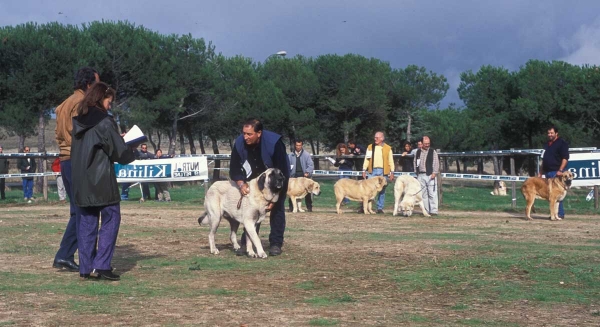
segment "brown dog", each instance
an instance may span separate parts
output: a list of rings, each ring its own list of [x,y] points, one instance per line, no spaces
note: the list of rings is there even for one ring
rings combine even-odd
[[[566,170],[561,176],[557,176],[553,178],[549,178],[545,179],[537,177],[529,177],[524,183],[521,188],[522,193],[527,203],[526,212],[526,216],[528,220],[532,220],[530,213],[536,198],[540,198],[549,201],[550,209],[550,220],[558,220],[562,219],[558,215],[558,210],[559,202],[564,199],[574,177],[572,173]]]
[[[334,185],[334,191],[337,201],[336,208],[338,214],[342,214],[342,210],[340,208],[342,202],[345,197],[353,201],[361,201],[363,204],[364,214],[375,214],[371,207],[372,201],[375,197],[383,188],[387,183],[386,177],[381,176],[377,176],[367,179],[358,181],[351,179],[339,179]]]

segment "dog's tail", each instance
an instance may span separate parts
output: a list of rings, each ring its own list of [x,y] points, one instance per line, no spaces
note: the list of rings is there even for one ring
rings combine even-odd
[[[202,213],[198,219],[199,226],[200,225],[209,223],[208,222],[208,215],[206,211],[203,213]]]

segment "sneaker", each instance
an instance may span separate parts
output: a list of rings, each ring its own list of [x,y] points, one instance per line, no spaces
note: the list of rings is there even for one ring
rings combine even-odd
[[[381,209],[377,209],[377,212],[375,213],[380,214],[384,214],[384,211]]]
[[[94,269],[90,275],[90,277],[92,277],[100,279],[104,279],[112,281],[116,281],[120,280],[120,275],[115,274],[112,272],[112,268],[111,270],[104,270]]]
[[[28,201],[29,199],[30,198],[24,197],[24,201]]]
[[[32,200],[28,200],[27,203],[30,203],[28,204],[32,203]]]
[[[358,208],[356,212],[359,213],[363,214],[364,213],[364,209],[363,208],[359,208],[359,210]]]

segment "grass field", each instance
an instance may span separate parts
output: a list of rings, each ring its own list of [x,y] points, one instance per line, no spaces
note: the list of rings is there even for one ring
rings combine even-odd
[[[418,211],[410,218],[391,216],[393,188],[388,186],[386,214],[370,216],[353,213],[351,203],[343,215],[336,215],[331,187],[333,181],[323,181],[321,196],[315,199],[315,213],[287,214],[286,242],[283,255],[262,260],[235,256],[228,241],[228,226],[224,221],[215,239],[221,254],[214,256],[209,253],[206,227],[197,226],[196,219],[202,210],[204,188],[196,184],[172,188],[172,203],[127,201],[122,203],[123,219],[113,264],[122,275],[121,282],[81,281],[76,273],[58,272],[50,267],[65,226],[68,208],[51,193],[51,201],[24,205],[20,191],[9,191],[9,201],[0,205],[0,326],[120,325],[133,326],[517,326],[600,326],[600,219],[591,202],[584,201],[586,190],[574,190],[565,201],[567,219],[559,222],[548,221],[547,202],[539,201],[534,221],[524,221],[523,200],[519,193],[517,211],[512,211],[510,197],[491,197],[489,187],[471,183],[444,183],[444,204],[437,218],[425,218]],[[264,246],[269,230],[267,221],[260,230]],[[132,198],[139,196],[139,188],[129,193]]]

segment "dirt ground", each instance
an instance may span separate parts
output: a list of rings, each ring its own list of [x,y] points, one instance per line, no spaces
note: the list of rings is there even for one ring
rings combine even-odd
[[[222,253],[215,257],[208,252],[207,227],[198,227],[196,220],[202,209],[189,206],[149,206],[138,203],[123,205],[122,225],[113,264],[123,276],[120,282],[80,281],[76,273],[59,272],[51,268],[53,256],[62,236],[68,210],[65,205],[0,206],[0,229],[6,228],[0,246],[0,287],[0,325],[32,326],[101,325],[134,326],[309,326],[455,326],[600,326],[599,303],[583,304],[521,300],[510,301],[476,297],[465,297],[460,288],[420,289],[404,289],[393,278],[400,272],[406,272],[455,257],[457,253],[451,246],[472,246],[492,240],[541,243],[568,248],[600,240],[600,217],[569,216],[567,221],[553,222],[540,218],[530,222],[523,220],[523,215],[482,212],[446,212],[435,218],[425,218],[417,212],[411,217],[394,217],[390,214],[369,216],[352,213],[348,210],[342,215],[324,209],[311,213],[287,214],[286,242],[281,256],[258,259],[234,256],[227,236],[228,224],[223,221],[215,242]],[[263,244],[268,247],[268,221],[260,232]],[[447,237],[453,234],[468,234],[474,237]],[[431,237],[432,233],[445,237]],[[467,309],[458,309],[462,303]]]

